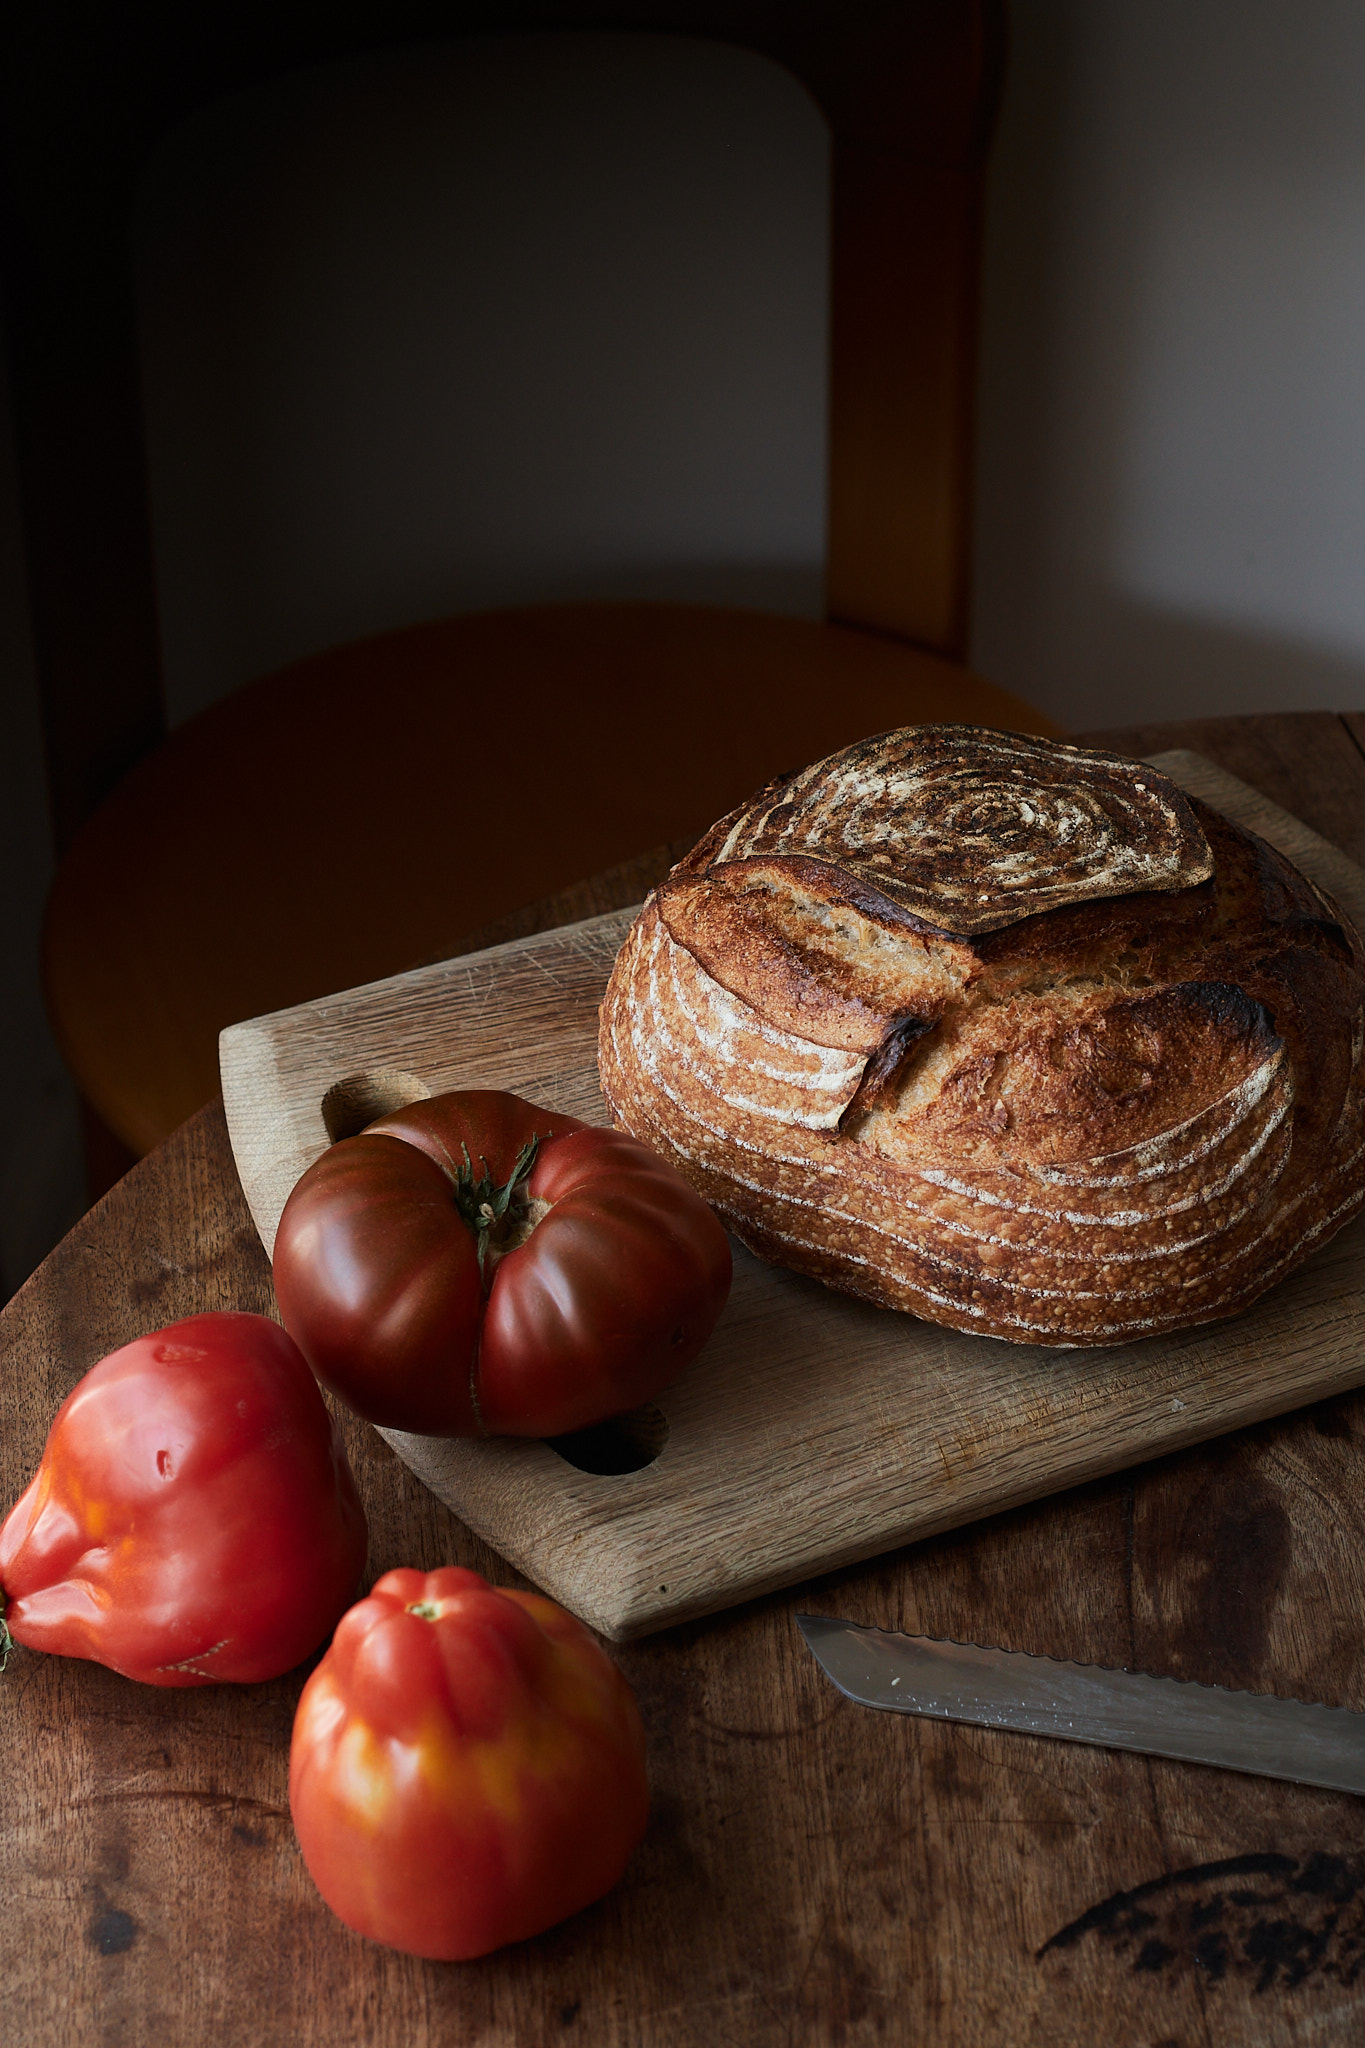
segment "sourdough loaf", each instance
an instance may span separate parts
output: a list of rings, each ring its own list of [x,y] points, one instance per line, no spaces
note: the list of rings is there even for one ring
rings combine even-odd
[[[617,960],[602,1011],[599,1069],[616,1120],[675,1163],[753,1251],[860,1296],[968,1331],[1034,1344],[1110,1344],[1230,1314],[1248,1304],[1348,1219],[1365,1200],[1365,953],[1347,917],[1282,855],[1138,762],[1018,735],[959,726],[916,726],[872,738],[772,784],[710,830],[643,907]]]

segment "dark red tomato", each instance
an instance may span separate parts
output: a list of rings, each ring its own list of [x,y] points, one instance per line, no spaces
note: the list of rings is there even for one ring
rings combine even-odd
[[[644,1830],[648,1804],[643,1732],[631,1689],[585,1627],[537,1593],[495,1590],[473,1572],[451,1567],[431,1573],[393,1570],[345,1618],[299,1700],[291,1750],[290,1803],[303,1857],[324,1899],[349,1926],[383,1944],[436,1960],[465,1960],[539,1932],[597,1899],[616,1882]]]
[[[304,1359],[286,1333],[265,1316],[208,1312],[165,1327],[110,1354],[83,1377],[56,1414],[36,1476],[0,1528],[3,1619],[15,1641],[37,1650],[98,1661],[131,1678],[166,1687],[265,1680],[291,1669],[319,1646],[357,1591],[367,1550],[366,1520],[338,1433]]]
[[[302,1176],[285,1205],[274,1250],[274,1282],[283,1320],[321,1380],[370,1421],[414,1433],[554,1436],[632,1409],[668,1385],[698,1353],[725,1303],[731,1279],[730,1245],[714,1213],[672,1167],[631,1137],[549,1112],[506,1092],[469,1090],[415,1103],[333,1146]]]

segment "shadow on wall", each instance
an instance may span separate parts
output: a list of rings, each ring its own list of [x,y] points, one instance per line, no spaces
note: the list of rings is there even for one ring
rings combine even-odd
[[[1074,595],[1074,635],[1046,708],[1071,730],[1237,713],[1365,709],[1365,652],[1355,656],[1233,623],[1223,623],[1148,606],[1115,590],[1096,589]]]
[[[512,572],[500,579],[495,572],[463,580],[456,569],[449,574],[438,617],[533,604],[564,604],[598,602],[691,604],[763,610],[791,616],[818,619],[824,615],[823,566],[817,562],[741,562],[707,559],[692,561],[647,561],[628,566],[566,573],[559,567],[547,567],[528,596],[525,573]]]
[[[483,36],[377,53],[270,80],[189,116],[148,163],[134,225],[151,495],[169,713],[173,724],[240,682],[329,645],[453,612],[583,598],[693,600],[819,614],[824,550],[829,135],[820,110],[790,72],[749,50],[666,34]]]
[[[78,1217],[85,1204],[76,1097],[46,1022],[38,978],[38,937],[52,859],[33,648],[23,577],[23,542],[10,411],[0,383],[0,1304],[9,1297]]]

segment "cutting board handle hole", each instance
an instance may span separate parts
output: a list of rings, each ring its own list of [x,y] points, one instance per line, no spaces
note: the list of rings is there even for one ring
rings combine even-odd
[[[605,1476],[614,1476],[642,1470],[656,1461],[668,1440],[669,1426],[666,1416],[654,1403],[647,1403],[637,1409],[577,1431],[546,1440],[550,1448],[579,1471]]]
[[[327,1090],[321,1101],[321,1115],[331,1143],[356,1135],[375,1119],[393,1112],[413,1102],[430,1098],[432,1092],[429,1086],[415,1074],[393,1069],[377,1069],[344,1077]]]

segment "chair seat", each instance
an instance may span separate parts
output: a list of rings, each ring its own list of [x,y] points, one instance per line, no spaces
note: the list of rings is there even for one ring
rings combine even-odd
[[[745,611],[645,604],[564,606],[471,615],[406,629],[321,654],[243,688],[190,721],[136,768],[85,826],[61,866],[50,901],[44,943],[48,1005],[63,1054],[88,1104],[134,1152],[146,1152],[217,1091],[217,1033],[227,1024],[459,952],[464,937],[525,904],[671,840],[691,839],[767,779],[872,732],[928,719],[988,724],[1048,735],[1058,729],[1025,703],[956,665],[874,633]]]

